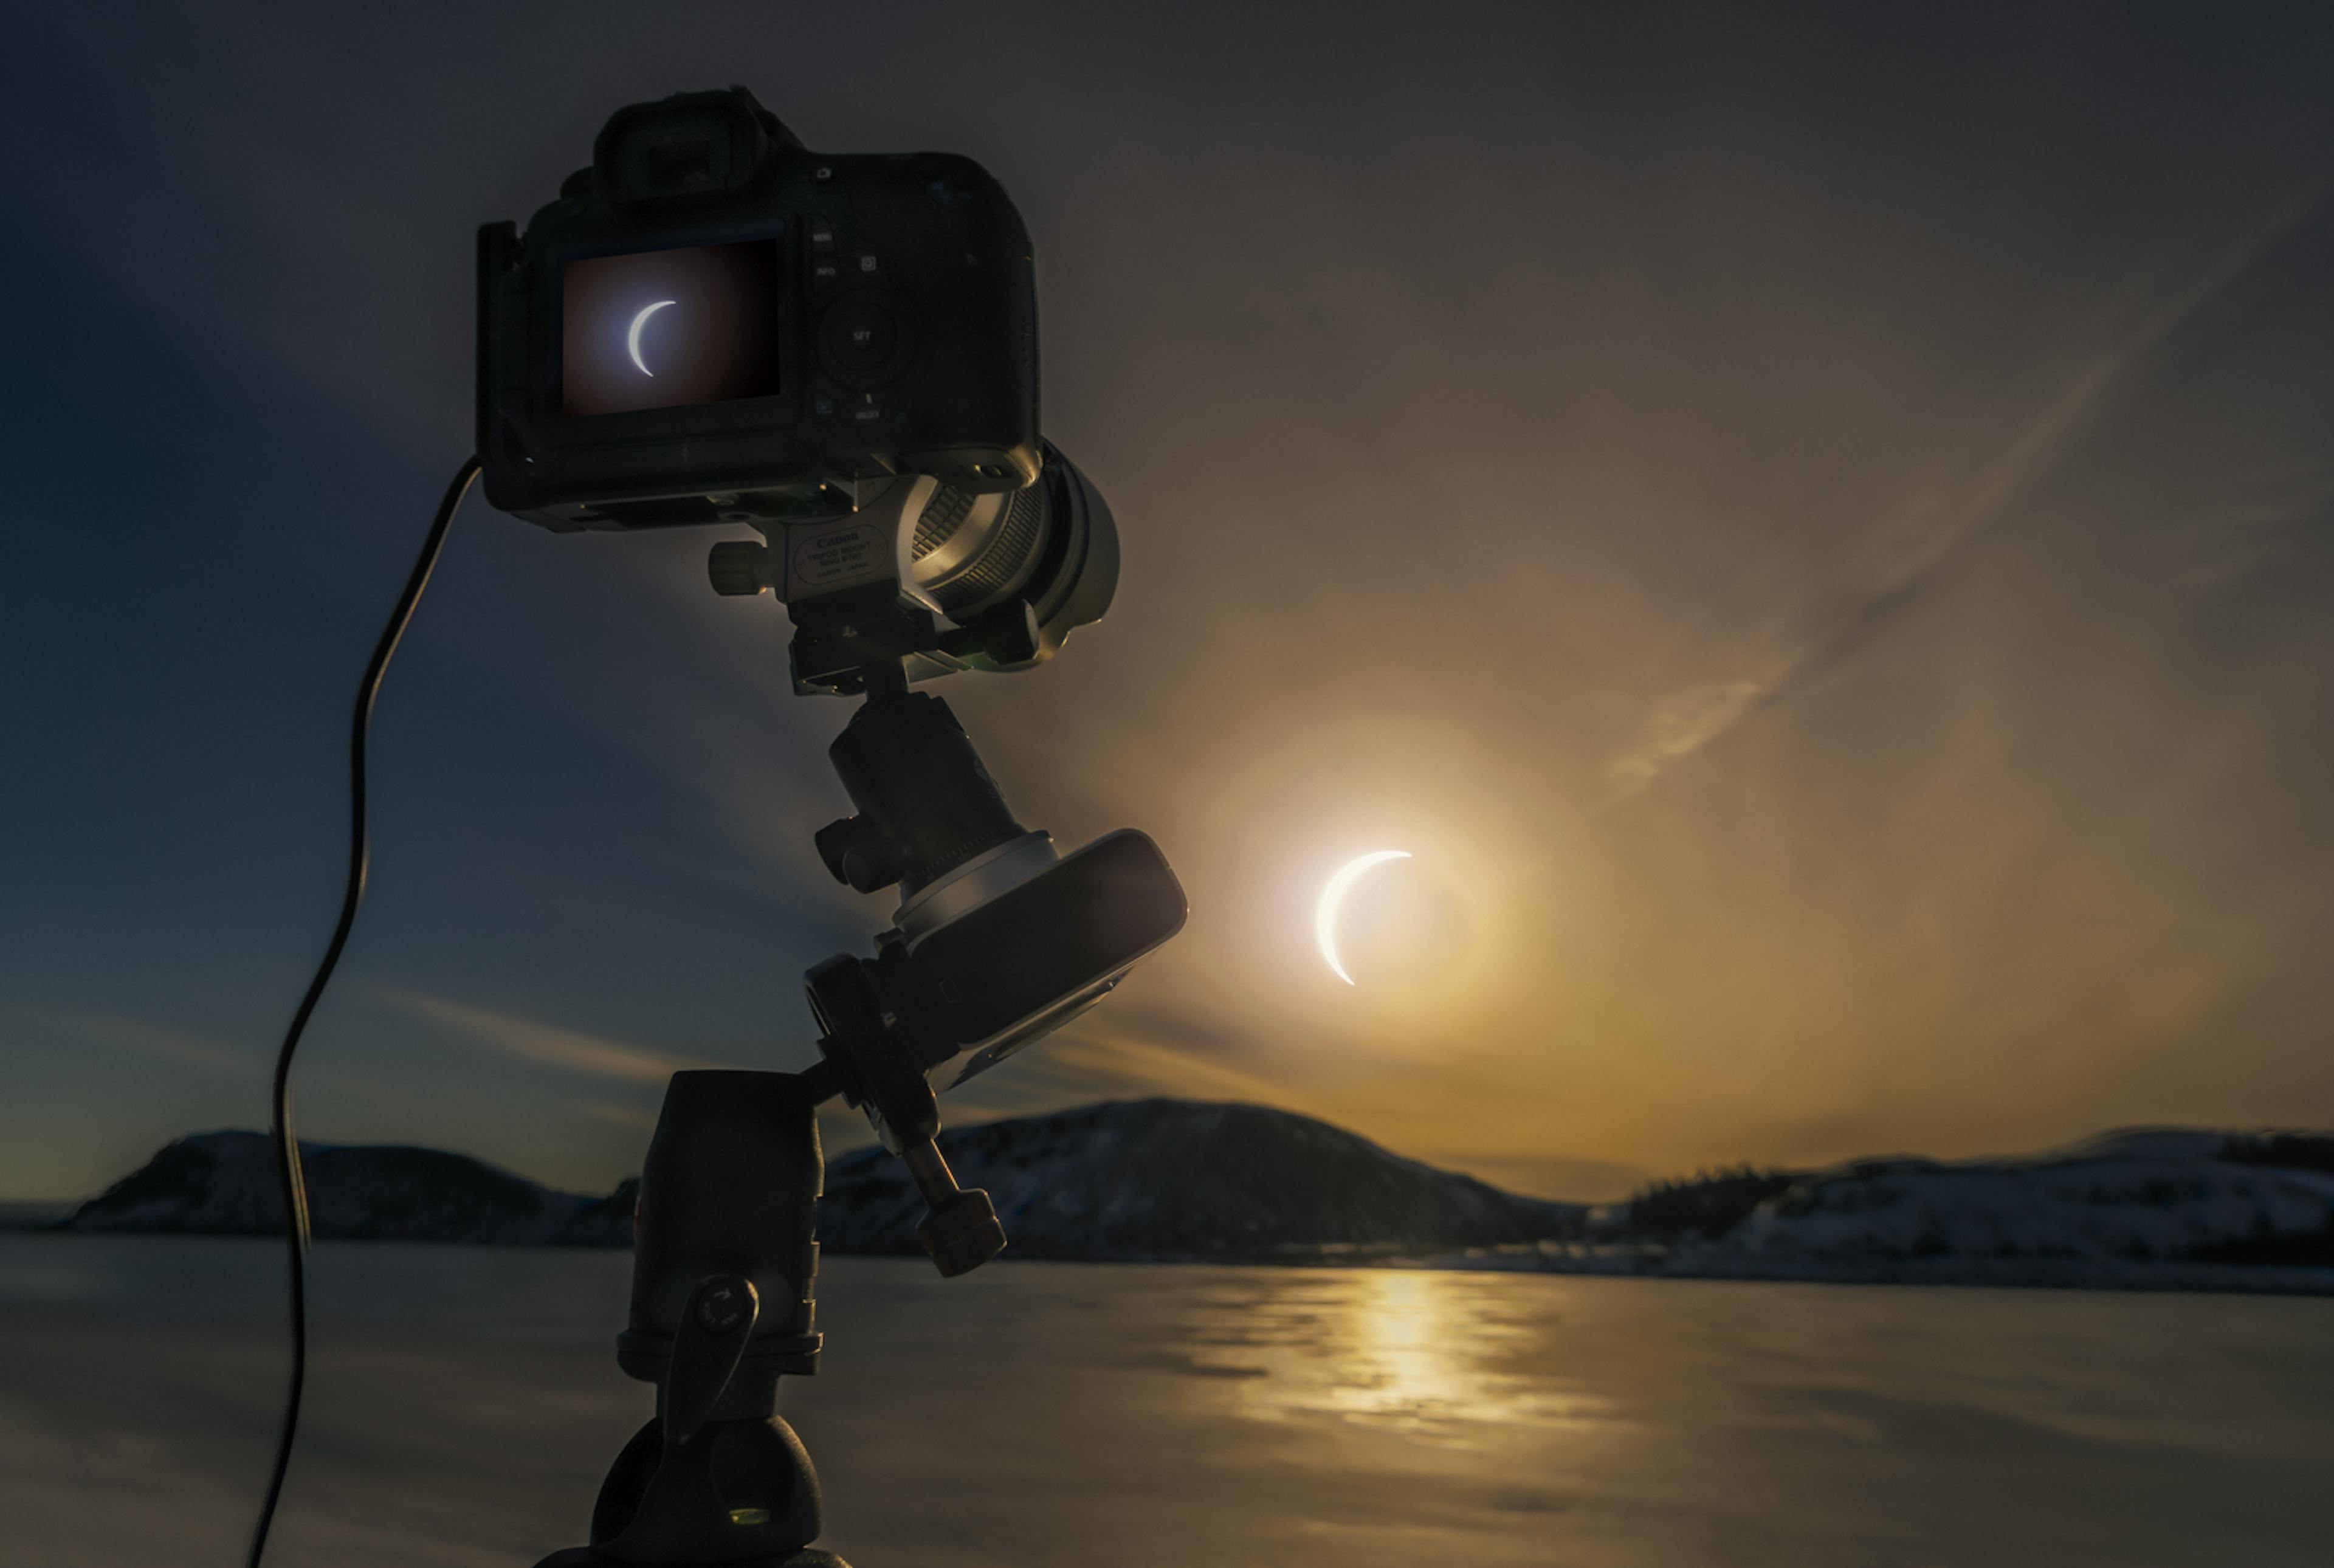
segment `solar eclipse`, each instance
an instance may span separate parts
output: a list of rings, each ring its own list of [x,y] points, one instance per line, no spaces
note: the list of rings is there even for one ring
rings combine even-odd
[[[1388,861],[1411,858],[1409,851],[1386,850],[1363,854],[1344,866],[1327,881],[1316,909],[1316,931],[1318,947],[1330,969],[1349,986],[1356,984],[1343,966],[1337,948],[1337,919],[1343,901],[1355,882],[1371,870]]]

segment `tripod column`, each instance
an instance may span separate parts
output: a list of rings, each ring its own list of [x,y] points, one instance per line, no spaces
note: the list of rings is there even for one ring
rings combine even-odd
[[[820,1338],[815,1331],[815,1209],[824,1174],[812,1092],[796,1074],[741,1071],[675,1073],[642,1168],[629,1326],[618,1341],[619,1362],[630,1376],[662,1384],[690,1295],[714,1274],[738,1276],[751,1283],[760,1303],[757,1321],[724,1400],[711,1419],[754,1419],[772,1414],[777,1375],[815,1373]]]
[[[823,1075],[710,1070],[673,1074],[641,1175],[629,1328],[618,1339],[618,1361],[628,1375],[657,1384],[658,1415],[638,1431],[612,1466],[594,1507],[589,1546],[555,1554],[537,1568],[698,1568],[717,1563],[786,1564],[787,1568],[843,1568],[839,1559],[807,1546],[821,1532],[823,1509],[815,1473],[799,1440],[775,1411],[777,1377],[815,1372],[820,1339],[815,1329],[815,1206],[824,1178],[814,1107],[831,1092]]]

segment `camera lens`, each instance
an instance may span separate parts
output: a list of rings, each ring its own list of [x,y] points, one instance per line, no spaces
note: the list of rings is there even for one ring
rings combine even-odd
[[[942,485],[934,494],[916,524],[911,547],[915,585],[923,596],[950,617],[960,621],[997,603],[1026,584],[1037,563],[1051,522],[1043,480],[1011,493],[977,495]]]
[[[1086,477],[1049,444],[1038,480],[1017,492],[980,495],[940,486],[916,522],[911,549],[911,588],[920,597],[960,625],[1012,599],[1029,603],[1038,629],[1036,657],[998,668],[1023,669],[1052,655],[1073,628],[1096,620],[1106,611],[1114,593],[1118,566],[1117,536],[1110,510]]]

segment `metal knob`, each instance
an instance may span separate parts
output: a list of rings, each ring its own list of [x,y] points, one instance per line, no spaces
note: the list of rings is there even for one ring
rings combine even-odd
[[[732,1380],[758,1318],[759,1296],[751,1282],[738,1275],[715,1275],[703,1279],[690,1294],[677,1328],[661,1403],[663,1436],[668,1445],[688,1442],[709,1418]]]
[[[986,1190],[960,1188],[934,1142],[928,1139],[903,1146],[900,1152],[929,1208],[917,1228],[919,1239],[944,1278],[968,1273],[999,1254],[1008,1243],[1004,1229]]]
[[[1003,1227],[985,1189],[960,1189],[955,1197],[931,1208],[917,1227],[918,1237],[944,1278],[964,1275],[999,1254],[1008,1243]]]
[[[715,592],[725,596],[753,596],[764,592],[768,585],[766,576],[767,551],[765,545],[750,541],[726,541],[713,544],[709,556],[709,574]]]
[[[907,851],[883,833],[880,827],[863,816],[840,819],[817,831],[813,841],[824,862],[837,880],[865,894],[897,883],[910,868]]]

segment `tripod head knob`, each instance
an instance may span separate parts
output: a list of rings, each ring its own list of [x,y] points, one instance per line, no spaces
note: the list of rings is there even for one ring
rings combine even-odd
[[[767,549],[759,543],[746,541],[725,541],[712,545],[709,559],[709,576],[717,593],[725,596],[757,596],[768,587]]]
[[[986,1190],[969,1188],[929,1211],[917,1227],[917,1236],[944,1278],[964,1275],[999,1254],[1008,1243],[1005,1231]]]
[[[929,1208],[917,1228],[918,1238],[944,1278],[968,1273],[999,1254],[1007,1245],[1007,1236],[986,1189],[961,1189],[932,1140],[927,1139],[902,1150],[902,1156]]]
[[[855,816],[833,822],[815,833],[815,843],[821,859],[836,879],[863,893],[873,892],[895,883],[911,869],[907,852],[866,817]]]
[[[942,1275],[953,1277],[979,1266],[1002,1251],[1008,1238],[985,1190],[960,1188],[934,1140],[940,1124],[935,1096],[921,1065],[888,1015],[873,975],[879,966],[840,955],[813,968],[805,978],[814,1013],[826,1032],[818,1043],[826,1073],[848,1102],[866,1111],[883,1140],[905,1164],[928,1209],[916,1232]]]

